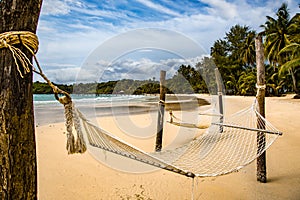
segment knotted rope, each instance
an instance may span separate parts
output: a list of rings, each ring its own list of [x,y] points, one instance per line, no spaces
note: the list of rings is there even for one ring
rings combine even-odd
[[[24,31],[15,31],[13,32],[9,32],[1,33],[0,36],[0,49],[4,48],[8,48],[11,52],[18,71],[21,77],[23,78],[23,73],[25,74],[29,73],[30,72],[30,68],[33,67],[33,66],[30,61],[27,57],[20,49],[12,45],[21,44],[27,48],[34,56],[38,49],[38,40],[36,35],[30,32]],[[22,73],[20,69],[20,64],[19,66],[18,60],[25,71]]]
[[[64,105],[66,122],[67,136],[67,143],[66,147],[69,154],[78,153],[82,153],[86,151],[86,145],[83,139],[79,118],[74,110],[75,108],[71,98],[70,94],[62,90],[53,84],[46,76],[43,72],[40,66],[35,54],[37,53],[39,44],[38,38],[34,33],[27,31],[11,31],[11,32],[0,33],[0,49],[7,48],[11,52],[18,71],[21,77],[24,78],[24,75],[30,72],[30,70],[40,75],[48,84],[52,89],[56,99],[62,104]],[[27,56],[18,48],[14,46],[19,44],[24,46],[32,55],[39,70],[37,71]],[[75,141],[75,136],[73,133],[73,126],[77,134]],[[23,67],[23,73],[20,68],[20,67]],[[65,96],[59,96],[59,94],[63,95]]]
[[[257,91],[256,98],[259,96],[260,96],[260,92],[266,89],[266,85],[264,84],[265,85],[260,85],[256,84]]]

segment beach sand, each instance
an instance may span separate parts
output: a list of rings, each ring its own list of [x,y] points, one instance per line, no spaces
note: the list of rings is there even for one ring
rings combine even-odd
[[[256,163],[254,162],[237,172],[222,176],[193,179],[164,170],[150,168],[139,173],[127,172],[136,170],[126,168],[124,159],[120,159],[118,163],[106,165],[98,161],[89,153],[72,155],[68,155],[65,149],[66,141],[64,122],[46,124],[47,119],[39,119],[46,116],[36,111],[36,118],[43,122],[36,127],[36,132],[38,163],[38,198],[44,200],[51,200],[70,199],[74,200],[93,199],[172,199],[182,200],[194,198],[195,199],[293,199],[300,199],[300,125],[299,121],[300,111],[300,101],[287,96],[288,97],[274,97],[266,98],[266,118],[278,129],[283,132],[283,136],[278,138],[267,152],[267,171],[268,183],[263,184],[256,181]],[[155,137],[152,133],[156,130],[155,112],[133,114],[129,116],[123,115],[115,117],[110,116],[98,117],[96,122],[103,128],[120,136],[126,141],[148,151],[154,150]],[[166,123],[164,129],[164,146],[171,146],[186,142],[201,133],[191,129],[185,129]],[[225,102],[225,113],[233,113],[252,104],[254,97],[245,97],[227,96]],[[186,116],[194,116],[192,112],[186,110]],[[142,130],[147,130],[142,135],[135,135]],[[182,117],[178,111],[174,113]],[[107,160],[111,159],[107,153]],[[165,119],[169,119],[167,113]]]

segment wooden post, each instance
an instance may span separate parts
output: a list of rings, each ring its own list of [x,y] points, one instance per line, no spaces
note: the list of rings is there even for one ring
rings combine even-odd
[[[258,111],[264,118],[265,116],[265,77],[264,56],[264,51],[262,42],[262,38],[259,34],[255,39],[256,58],[257,72],[257,86],[258,94],[257,92]],[[267,182],[266,169],[266,152],[264,151],[257,159],[257,180],[260,182],[265,183]],[[262,132],[258,132],[257,135],[257,145],[263,148],[264,148],[265,144],[265,134]],[[259,123],[258,124],[258,129],[265,129],[265,124]]]
[[[32,87],[32,72],[25,74],[23,78],[20,76],[12,54],[6,47],[0,50],[0,153],[1,157],[0,162],[0,199],[12,199],[16,200],[21,199],[37,199],[37,174],[36,151],[33,102]],[[27,31],[36,32],[42,0],[0,0],[0,33],[11,31]],[[32,55],[23,45],[19,44],[16,47],[21,49],[31,61]],[[20,68],[21,72],[24,69]]]
[[[158,113],[157,130],[156,143],[155,147],[155,151],[157,152],[161,151],[162,147],[163,128],[164,116],[165,104],[165,100],[166,90],[165,83],[166,71],[161,70],[160,73],[160,99],[158,107]]]
[[[219,122],[221,125],[223,122],[223,116],[224,112],[223,105],[223,97],[222,93],[223,89],[222,87],[221,76],[219,72],[218,68],[215,69],[215,74],[217,86],[218,99],[219,107],[219,111],[220,115]],[[220,126],[220,133],[224,132],[223,131],[223,126]]]

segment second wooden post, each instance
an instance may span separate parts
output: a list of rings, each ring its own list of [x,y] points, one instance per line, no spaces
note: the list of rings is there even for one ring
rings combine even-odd
[[[224,112],[223,103],[223,95],[222,90],[223,92],[222,83],[221,76],[219,71],[217,67],[215,70],[215,74],[217,86],[218,103],[219,105],[219,112],[220,116],[219,121],[220,124],[223,124],[223,116]],[[223,133],[223,126],[220,126],[220,130],[219,128],[220,133]]]
[[[157,152],[161,151],[162,147],[163,128],[164,119],[165,103],[166,89],[165,85],[166,71],[161,70],[160,73],[160,99],[158,107],[158,114],[157,129],[156,142],[155,147],[155,151]]]
[[[264,51],[262,41],[262,36],[258,35],[255,40],[256,53],[257,75],[257,88],[258,92],[256,98],[257,98],[258,106],[258,111],[264,118],[265,116],[265,77],[264,56]],[[257,180],[260,182],[265,183],[267,182],[266,167],[266,152],[264,151],[257,159]],[[257,136],[257,145],[264,148],[265,146],[265,137],[264,133],[258,131]],[[264,123],[258,123],[258,127],[257,128],[261,129],[265,129],[265,127]]]

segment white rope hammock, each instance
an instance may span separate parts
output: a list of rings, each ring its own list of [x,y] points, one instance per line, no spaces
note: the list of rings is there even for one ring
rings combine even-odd
[[[250,107],[228,117],[224,116],[223,122],[217,121],[212,121],[211,125],[204,134],[197,139],[176,149],[152,153],[145,152],[123,141],[112,134],[96,126],[86,119],[80,111],[74,107],[70,95],[56,87],[51,82],[43,73],[34,55],[38,47],[38,41],[36,36],[32,33],[23,31],[4,33],[0,34],[0,48],[6,48],[10,50],[15,61],[21,77],[27,73],[31,66],[32,70],[42,76],[52,88],[56,96],[57,100],[65,106],[66,123],[67,131],[67,148],[69,153],[83,153],[86,149],[86,145],[89,150],[94,148],[101,149],[157,167],[175,172],[190,177],[216,176],[226,174],[238,170],[253,161],[265,151],[275,140],[281,133],[256,111],[256,107],[255,103]],[[21,50],[12,45],[22,44],[31,52],[35,59],[38,69],[34,69],[30,61]],[[77,136],[72,133],[73,126],[76,130]],[[58,97],[58,93],[65,95],[64,97]],[[23,68],[23,73],[21,72],[19,62]]]
[[[254,104],[252,106],[228,117],[224,119],[224,123],[212,122],[212,124],[204,134],[197,139],[176,149],[152,153],[145,152],[123,141],[112,134],[89,122],[78,109],[76,111],[79,117],[83,135],[88,149],[93,148],[98,148],[158,167],[164,169],[168,170],[190,177],[197,177],[216,176],[226,174],[240,169],[250,163],[263,153],[275,140],[281,133],[256,111]],[[257,133],[261,134],[264,136],[259,138]],[[264,126],[265,129],[256,128]],[[219,131],[222,127],[222,132]]]

